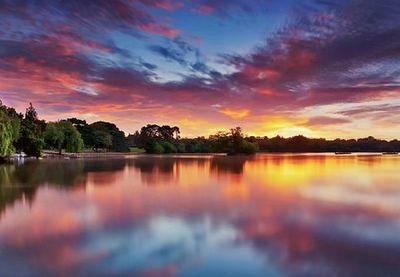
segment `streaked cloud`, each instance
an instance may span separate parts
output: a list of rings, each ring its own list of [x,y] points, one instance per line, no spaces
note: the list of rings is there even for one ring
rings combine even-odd
[[[156,120],[161,123],[198,122],[201,126],[196,134],[209,133],[218,128],[227,128],[241,124],[249,134],[266,135],[299,133],[315,136],[340,136],[350,131],[356,136],[371,135],[385,135],[377,129],[396,127],[399,121],[397,114],[399,103],[400,82],[399,59],[400,40],[397,35],[400,31],[400,4],[396,1],[307,1],[300,4],[296,1],[173,1],[169,0],[111,1],[57,1],[1,1],[0,6],[0,97],[7,104],[16,106],[20,111],[31,101],[46,119],[95,114],[97,119],[113,120],[127,132],[132,132],[144,124]],[[183,123],[183,134],[196,135],[195,128]],[[260,24],[268,27],[262,31],[255,31]],[[389,132],[391,138],[399,135],[395,132]],[[240,37],[252,37],[242,42]]]

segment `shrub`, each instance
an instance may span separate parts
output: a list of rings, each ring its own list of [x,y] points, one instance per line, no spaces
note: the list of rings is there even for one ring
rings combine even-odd
[[[164,150],[164,153],[175,153],[177,152],[177,148],[170,142],[166,141],[162,143],[162,146]]]
[[[240,152],[245,154],[250,155],[256,153],[258,150],[258,145],[255,143],[250,142],[246,141],[243,141]]]
[[[162,145],[159,143],[155,141],[149,141],[146,145],[145,147],[146,153],[153,154],[160,154],[164,153],[164,149]]]

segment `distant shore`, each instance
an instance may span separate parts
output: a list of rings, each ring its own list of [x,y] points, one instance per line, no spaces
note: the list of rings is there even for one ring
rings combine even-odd
[[[226,153],[182,153],[160,154],[147,154],[143,152],[83,152],[75,153],[63,152],[60,156],[59,152],[55,151],[48,150],[44,150],[41,157],[37,158],[35,157],[23,156],[16,154],[10,157],[9,160],[27,159],[31,160],[42,159],[75,159],[108,158],[116,158],[134,156],[145,155],[150,156],[154,155],[158,156],[181,155],[189,156],[192,155],[226,155]]]
[[[64,152],[60,155],[58,152],[54,151],[45,151],[47,150],[43,151],[42,158],[68,158],[72,159],[77,158],[88,158],[109,157],[116,157],[133,156],[140,155],[144,153],[136,152],[86,152],[72,153]]]
[[[85,159],[108,158],[120,158],[132,156],[146,155],[150,156],[154,155],[159,156],[171,156],[178,155],[182,156],[199,155],[213,155],[234,157],[237,156],[243,156],[241,155],[227,155],[227,153],[181,153],[159,154],[148,154],[141,152],[86,152],[74,153],[64,152],[60,155],[57,151],[45,150],[42,155],[39,159]],[[399,153],[395,152],[348,152],[344,153],[332,152],[263,152],[261,151],[256,153],[256,154],[297,155],[333,155],[337,156],[366,155],[396,156],[399,156]],[[38,158],[32,157],[16,155],[12,155],[8,160],[13,161],[21,159],[35,160]]]

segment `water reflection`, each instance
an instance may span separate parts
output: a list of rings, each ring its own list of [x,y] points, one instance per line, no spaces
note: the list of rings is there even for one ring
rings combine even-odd
[[[238,157],[230,156],[227,157],[221,156],[212,159],[210,165],[210,169],[213,175],[214,174],[221,175],[232,174],[236,174],[240,175],[243,173],[245,162],[254,158],[252,158],[245,156],[236,156]]]
[[[218,275],[239,276],[322,275],[326,276],[361,275],[395,275],[400,273],[400,190],[399,157],[355,156],[341,157],[325,155],[259,155],[254,157],[190,156],[141,156],[129,159],[73,161],[44,161],[0,167],[0,275],[53,275],[61,272],[66,275],[79,275],[212,276]]]

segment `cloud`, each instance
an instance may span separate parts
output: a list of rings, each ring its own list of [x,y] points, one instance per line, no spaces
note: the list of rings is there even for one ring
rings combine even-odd
[[[40,25],[48,29],[58,28],[60,24],[68,23],[75,31],[86,30],[95,30],[99,31],[110,30],[116,28],[123,28],[127,30],[133,27],[142,31],[169,37],[175,37],[180,31],[158,21],[150,14],[133,2],[121,0],[107,1],[109,0],[89,0],[84,2],[76,0],[64,1],[52,1],[38,0],[33,2],[25,0],[16,2],[4,0],[0,5],[0,13],[4,13],[7,15],[12,15],[26,21],[33,21],[36,26]],[[162,8],[175,7],[168,5],[169,1],[143,1],[140,2]]]
[[[150,22],[146,23],[140,24],[138,26],[139,29],[147,32],[164,36],[172,38],[177,37],[180,32],[179,30],[165,26],[155,22]]]
[[[233,52],[220,53],[215,61],[209,53],[220,52],[217,44],[212,46],[212,52],[206,40],[210,38],[204,35],[205,45],[196,45],[189,40],[193,27],[181,30],[172,25],[181,20],[179,13],[190,14],[192,10],[219,17],[221,24],[233,24],[232,16],[250,18],[268,6],[265,1],[190,1],[174,2],[166,0],[116,1],[56,1],[4,1],[0,3],[1,26],[0,39],[0,88],[2,98],[17,105],[30,101],[37,102],[46,113],[53,115],[57,112],[95,113],[128,125],[124,118],[130,113],[144,122],[156,112],[160,118],[177,122],[183,118],[198,118],[210,124],[210,129],[245,118],[247,126],[255,126],[254,122],[263,116],[291,114],[291,129],[332,125],[340,126],[364,115],[373,121],[383,117],[393,117],[395,103],[378,107],[374,114],[354,109],[338,110],[337,117],[301,112],[324,106],[344,103],[361,105],[373,101],[392,101],[400,91],[399,48],[400,22],[398,18],[400,7],[397,1],[368,1],[361,3],[357,1],[309,1],[308,5],[297,3],[289,18],[270,32],[266,32],[260,43],[245,54],[237,54]],[[177,67],[178,81],[169,81],[163,75],[174,74]],[[222,65],[230,69],[224,71]]]
[[[263,1],[256,0],[254,1],[228,0],[198,0],[193,2],[192,12],[197,13],[204,16],[211,15],[215,15],[223,18],[235,16],[243,14],[249,14],[260,13],[265,12],[270,5],[270,3]]]
[[[12,70],[14,72],[34,74],[36,69],[45,68],[59,72],[64,72],[82,74],[86,73],[90,71],[91,62],[87,59],[81,56],[79,57],[73,53],[77,50],[71,48],[71,44],[64,44],[60,40],[42,36],[25,41],[0,40],[0,47],[1,67]],[[38,72],[41,74],[44,72]]]
[[[250,115],[250,110],[246,109],[235,109],[223,108],[225,109],[221,109],[219,112],[233,119],[242,119]]]
[[[150,45],[148,48],[149,50],[165,59],[170,62],[175,62],[187,69],[192,73],[196,73],[206,75],[212,79],[218,78],[221,74],[217,71],[211,68],[206,64],[204,56],[201,53],[199,49],[192,45],[187,42],[180,37],[176,37],[176,38],[172,40],[168,40],[165,45]]]
[[[244,56],[232,55],[221,56],[227,63],[236,67],[238,71],[230,76],[230,81],[241,90],[253,91],[266,95],[270,95],[273,102],[279,99],[279,95],[287,100],[289,95],[290,101],[284,105],[295,106],[301,105],[305,106],[350,101],[357,101],[399,90],[400,84],[397,78],[399,71],[392,66],[398,63],[398,50],[400,46],[400,40],[393,39],[400,30],[400,23],[394,16],[399,10],[399,4],[392,1],[381,5],[373,1],[355,7],[356,3],[351,1],[348,5],[330,4],[324,12],[307,13],[299,15],[296,19],[267,39],[265,44],[257,48],[253,53]],[[378,31],[376,26],[380,26]]]
[[[182,8],[184,5],[184,3],[179,1],[161,0],[138,0],[145,5],[157,8],[163,9],[169,11],[173,11],[177,9]]]
[[[311,117],[305,124],[307,126],[325,126],[341,124],[349,123],[352,122],[348,119],[344,118],[331,117],[325,116],[319,116],[315,117]]]
[[[176,50],[171,48],[157,45],[153,45],[149,47],[150,50],[158,54],[166,59],[170,61],[174,61],[182,65],[186,65],[186,61],[184,57],[184,53],[181,51]]]

